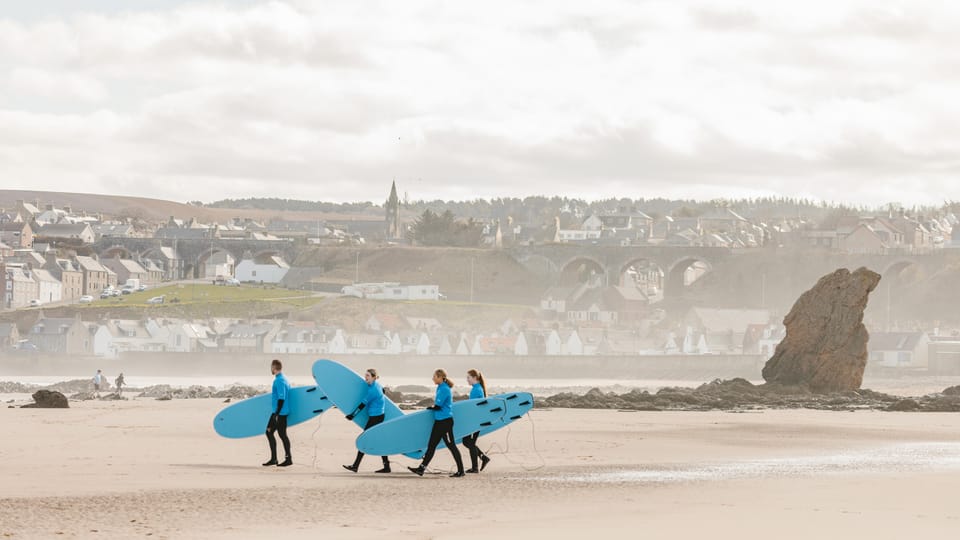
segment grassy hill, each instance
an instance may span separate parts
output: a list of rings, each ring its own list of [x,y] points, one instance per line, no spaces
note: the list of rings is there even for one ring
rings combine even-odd
[[[84,211],[88,213],[101,213],[113,216],[124,214],[130,216],[140,217],[149,221],[165,221],[171,216],[180,219],[189,219],[194,217],[203,222],[225,222],[234,217],[250,218],[261,221],[269,221],[276,218],[292,220],[369,220],[383,221],[383,215],[378,212],[366,214],[340,214],[336,213],[281,211],[256,209],[239,209],[199,207],[172,201],[130,196],[39,191],[31,190],[0,190],[0,208],[7,209],[12,208],[19,199],[32,204],[38,200],[42,211],[45,204],[54,204],[58,209],[68,205],[75,211]]]

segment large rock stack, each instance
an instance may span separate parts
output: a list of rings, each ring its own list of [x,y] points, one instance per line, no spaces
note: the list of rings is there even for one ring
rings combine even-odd
[[[784,320],[786,335],[762,370],[763,377],[769,383],[804,386],[815,392],[832,392],[856,390],[860,388],[867,359],[868,333],[862,321],[869,294],[879,283],[880,275],[865,268],[860,268],[852,273],[846,269],[840,269],[821,278],[813,288],[801,295]]]

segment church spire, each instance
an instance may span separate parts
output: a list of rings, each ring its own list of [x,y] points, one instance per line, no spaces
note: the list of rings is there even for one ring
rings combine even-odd
[[[395,179],[392,184],[389,197],[385,204],[385,214],[386,236],[387,240],[400,238],[399,213],[399,199],[397,193]]]

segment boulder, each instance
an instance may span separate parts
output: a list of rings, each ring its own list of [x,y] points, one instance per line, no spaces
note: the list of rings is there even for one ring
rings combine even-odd
[[[57,391],[43,390],[37,390],[32,396],[35,402],[35,403],[24,405],[23,408],[69,408],[68,400],[65,395]]]
[[[866,268],[860,268],[851,273],[848,269],[840,269],[821,278],[814,287],[802,294],[784,320],[786,335],[762,370],[762,375],[767,382],[786,386],[802,385],[817,393],[852,391],[860,388],[867,359],[868,333],[862,322],[869,293],[875,289],[880,280],[880,275]]]
[[[944,395],[949,396],[960,396],[960,385],[949,387],[940,392]]]

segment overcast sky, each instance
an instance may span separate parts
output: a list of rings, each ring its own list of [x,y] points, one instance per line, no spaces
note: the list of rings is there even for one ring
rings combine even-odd
[[[779,195],[878,205],[890,202],[935,204],[960,197],[960,3],[939,1],[605,1],[366,1],[0,0],[0,187],[138,195],[180,201],[269,196],[332,201],[384,200],[393,178],[411,199],[464,199],[545,194],[586,198],[639,197],[708,198]]]

